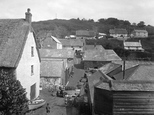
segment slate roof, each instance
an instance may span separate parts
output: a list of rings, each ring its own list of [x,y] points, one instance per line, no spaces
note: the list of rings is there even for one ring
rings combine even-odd
[[[77,47],[81,47],[79,46],[83,47],[84,43],[84,40],[80,39],[59,39],[59,40],[62,44],[64,47],[72,47],[70,46]]]
[[[140,65],[136,65],[136,66],[129,68],[125,70],[125,75],[123,77],[123,71],[122,71],[119,73],[115,75],[112,76],[116,79],[114,80],[124,80],[130,77],[133,73],[138,67]]]
[[[93,37],[97,34],[93,31],[85,30],[77,30],[76,32],[76,36],[87,37]]]
[[[120,29],[114,28],[116,29],[110,29],[109,32],[111,34],[127,34],[128,33],[126,29]]]
[[[140,80],[144,81],[149,80],[150,81],[154,81],[154,65],[149,65],[143,64],[145,65],[141,64],[143,65],[139,65],[135,71],[131,74],[132,75],[125,80]]]
[[[124,47],[142,47],[141,43],[139,42],[124,42]]]
[[[39,50],[41,58],[74,58],[74,51],[70,49],[41,49]]]
[[[113,80],[109,82],[103,82],[96,86],[98,88],[111,91],[154,91],[154,81],[117,81]]]
[[[101,46],[103,45],[95,45],[97,46],[93,45],[86,45],[84,46],[85,50],[92,50],[96,49],[101,50],[106,50]]]
[[[41,60],[41,66],[40,71],[41,69],[40,74],[41,72],[41,77],[56,77],[61,78],[63,74],[64,66],[64,62],[62,60],[56,61],[58,60]]]
[[[93,103],[94,93],[94,86],[99,84],[101,81],[106,80],[110,80],[112,79],[100,71],[98,71],[96,72],[90,76],[87,77],[88,79],[89,92],[90,92],[91,103]]]
[[[103,66],[100,68],[99,69],[101,72],[107,74],[113,71],[117,68],[121,66],[122,65],[114,63],[110,62],[112,63],[108,63]]]
[[[27,22],[23,19],[0,19],[0,66],[7,67],[17,67],[19,61],[22,54],[23,49],[25,45],[26,39],[27,41],[27,36],[30,28],[31,28],[32,32],[34,30],[31,27],[29,28],[29,23]]]
[[[73,76],[68,79],[68,83],[67,86],[71,86],[76,87],[78,83],[81,79],[83,76],[84,78],[85,71],[82,69],[78,69],[74,67],[73,72],[74,70],[74,72]]]
[[[84,61],[108,61],[117,60],[121,60],[121,58],[112,50],[85,50],[83,58]]]
[[[149,33],[145,30],[135,30],[137,29],[133,30],[133,32],[144,33]]]

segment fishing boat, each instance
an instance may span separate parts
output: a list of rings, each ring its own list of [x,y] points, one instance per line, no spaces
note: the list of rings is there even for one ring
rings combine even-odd
[[[46,101],[45,100],[40,98],[36,98],[36,99],[29,101],[28,108],[29,106],[29,110],[33,110],[43,106],[44,104],[45,106]]]

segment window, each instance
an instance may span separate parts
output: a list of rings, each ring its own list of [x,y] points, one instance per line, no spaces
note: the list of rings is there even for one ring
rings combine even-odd
[[[31,65],[31,75],[34,75],[34,65]]]
[[[32,45],[31,50],[31,57],[34,57],[34,47]]]

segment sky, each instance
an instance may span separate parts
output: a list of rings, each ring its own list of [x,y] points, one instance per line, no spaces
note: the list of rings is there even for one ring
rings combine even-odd
[[[66,19],[77,18],[84,19],[82,18],[89,19],[93,19],[98,22],[98,19],[104,18],[106,19],[111,17],[116,18],[122,20],[127,20],[131,22],[132,23],[139,23],[140,21],[144,21],[146,25],[153,25],[154,27],[154,0],[0,0],[0,19],[13,18],[24,18],[27,8],[31,9],[32,16],[32,20],[35,21],[40,21],[53,19],[57,18],[58,19]]]

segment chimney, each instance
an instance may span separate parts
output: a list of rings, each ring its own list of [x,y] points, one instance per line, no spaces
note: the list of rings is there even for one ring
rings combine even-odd
[[[32,14],[30,12],[30,8],[28,8],[26,13],[25,14],[25,20],[30,24],[31,24],[32,18]]]

